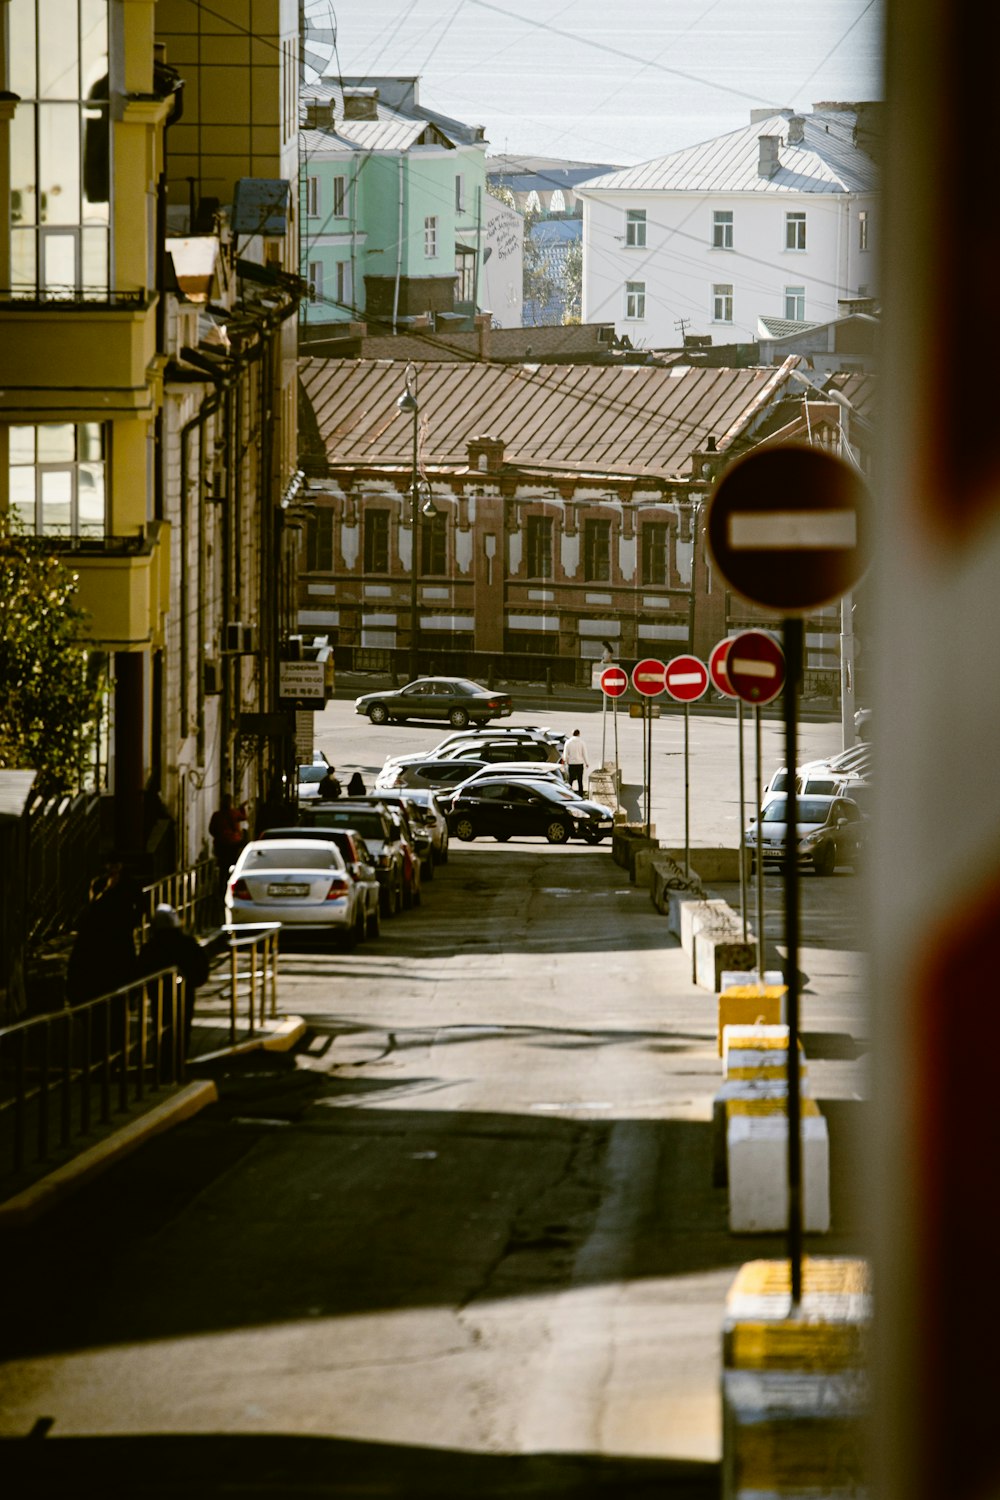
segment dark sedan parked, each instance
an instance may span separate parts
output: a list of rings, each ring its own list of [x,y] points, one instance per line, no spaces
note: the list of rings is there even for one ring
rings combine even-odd
[[[419,679],[400,688],[363,695],[355,700],[356,712],[368,716],[373,725],[412,719],[444,719],[457,729],[465,728],[469,723],[484,724],[495,718],[510,716],[513,703],[509,695],[492,691],[467,679],[434,677]]]
[[[470,841],[483,834],[490,835],[502,843],[513,837],[543,836],[551,843],[564,843],[573,837],[596,844],[612,831],[613,819],[610,811],[599,804],[580,799],[574,792],[551,783],[518,779],[504,780],[475,783],[453,800],[448,817],[450,830],[461,840]]]

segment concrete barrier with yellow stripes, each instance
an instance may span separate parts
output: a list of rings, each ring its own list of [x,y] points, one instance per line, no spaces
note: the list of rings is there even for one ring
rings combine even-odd
[[[728,1296],[723,1329],[723,1500],[820,1500],[851,1496],[863,1500],[870,1494],[866,1479],[866,1419],[869,1403],[867,1368],[871,1307],[870,1273],[866,1262],[853,1258],[804,1258],[803,1293],[798,1307],[792,1307],[788,1260],[750,1262],[742,1267]]]

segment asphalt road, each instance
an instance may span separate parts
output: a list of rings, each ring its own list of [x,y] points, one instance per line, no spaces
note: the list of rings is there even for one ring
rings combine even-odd
[[[219,1067],[220,1104],[148,1145],[20,1239],[16,1299],[3,1318],[0,1402],[1,1461],[27,1495],[83,1488],[134,1495],[647,1496],[719,1495],[719,1333],[726,1290],[744,1260],[782,1253],[780,1239],[729,1235],[724,1191],[711,1188],[710,1103],[719,1082],[714,997],[690,985],[686,963],[648,900],[599,849],[485,841],[456,846],[417,909],[384,924],[382,938],[350,955],[302,949],[283,957],[281,1006],[305,1017],[311,1030],[294,1056],[257,1055]],[[834,1233],[813,1247],[825,1253],[855,1253],[864,1036],[858,954],[842,943],[857,927],[860,881],[806,879],[803,1025],[815,1089],[830,1120],[834,1162]],[[357,764],[339,726],[338,771]],[[383,735],[438,737],[435,729]]]

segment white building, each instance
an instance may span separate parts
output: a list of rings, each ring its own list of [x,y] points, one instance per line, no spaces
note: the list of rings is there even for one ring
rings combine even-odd
[[[711,336],[713,344],[754,343],[761,316],[815,324],[836,318],[840,299],[877,296],[877,172],[871,151],[878,104],[818,104],[811,114],[755,110],[748,127],[667,156],[595,178],[577,188],[584,205],[583,321],[614,320],[616,333],[639,347],[678,347],[684,335]]]
[[[519,328],[522,324],[523,300],[523,260],[524,218],[519,212],[488,194],[484,197],[485,215],[485,246],[480,305],[492,314],[493,326],[501,328]]]

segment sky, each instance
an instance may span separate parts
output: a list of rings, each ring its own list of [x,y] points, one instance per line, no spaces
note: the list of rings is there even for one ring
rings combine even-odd
[[[746,125],[751,108],[771,105],[806,110],[821,100],[881,99],[881,0],[627,0],[611,6],[607,0],[306,0],[307,17],[345,76],[389,74],[420,75],[422,104],[466,123],[485,126],[491,154],[510,152],[623,165],[660,156]]]

